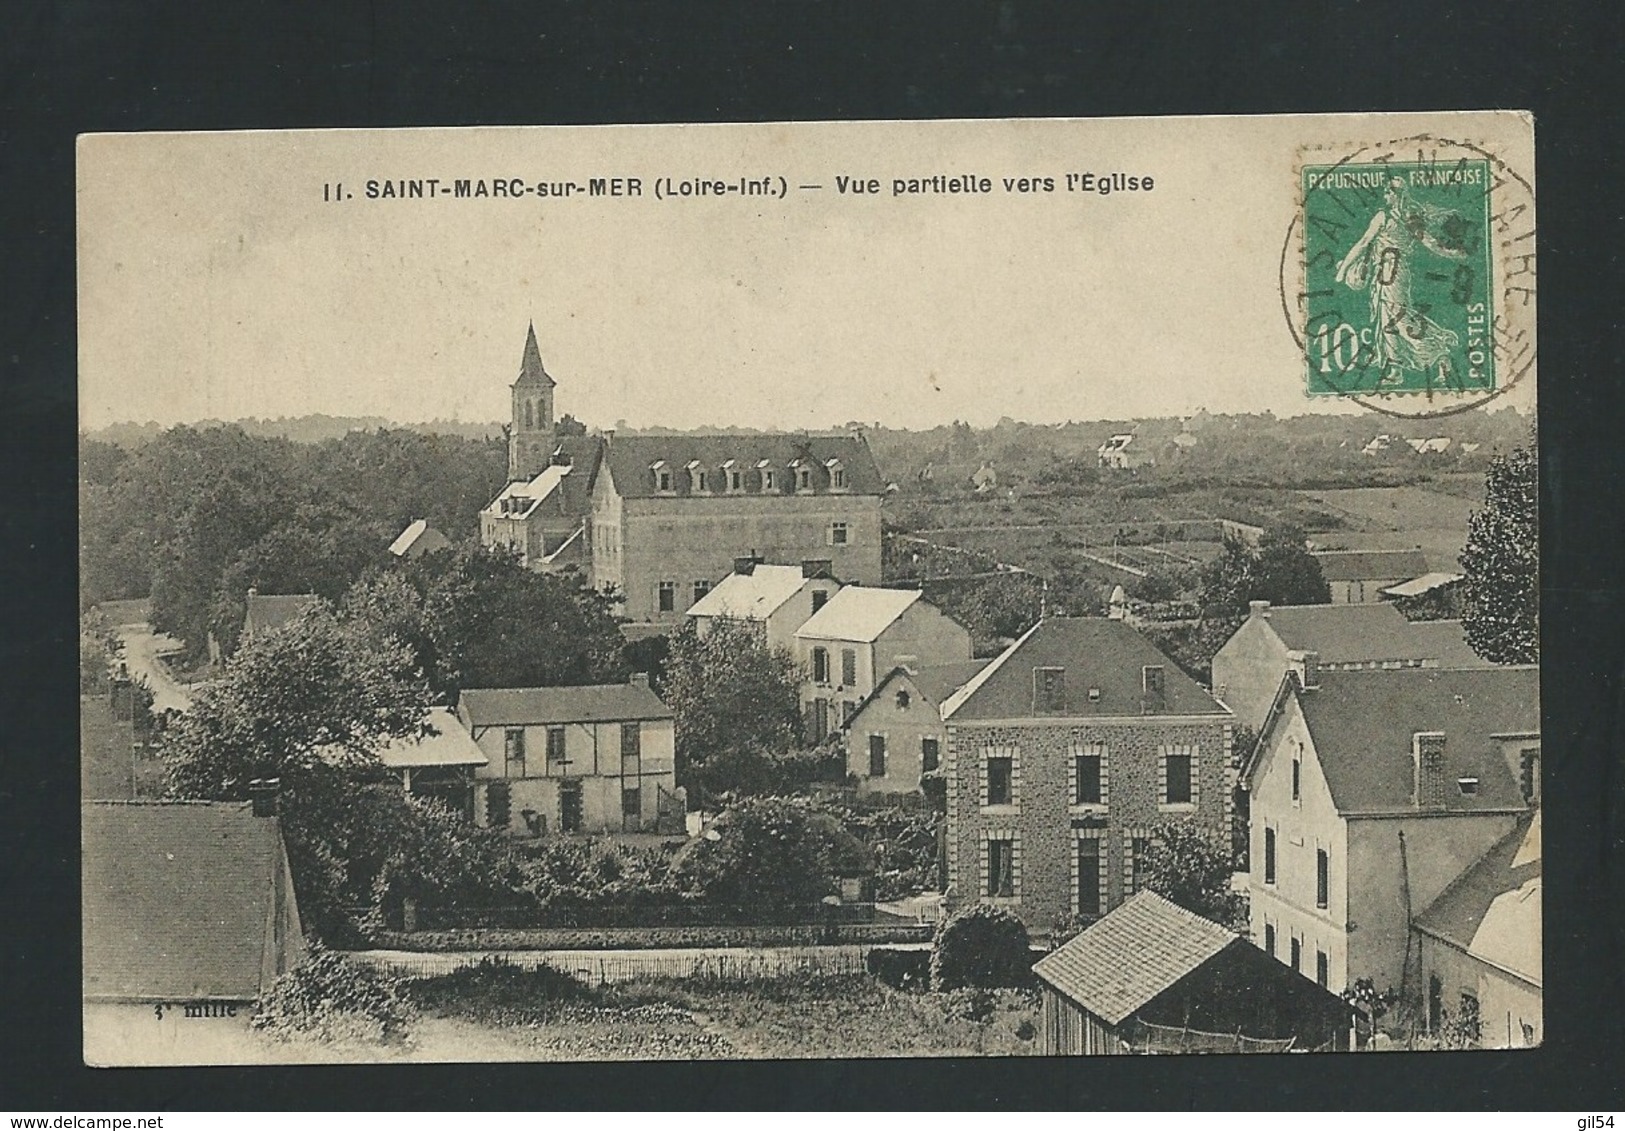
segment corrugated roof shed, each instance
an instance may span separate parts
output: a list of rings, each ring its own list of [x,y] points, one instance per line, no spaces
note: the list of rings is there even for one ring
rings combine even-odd
[[[667,719],[673,717],[673,711],[646,686],[627,684],[507,689],[467,689],[460,694],[460,708],[475,727],[506,725],[540,725],[576,722],[604,722]]]
[[[922,597],[918,589],[895,589],[850,585],[836,592],[820,610],[812,615],[795,633],[797,639],[829,639],[859,642],[870,642],[876,639]]]
[[[1296,692],[1335,805],[1341,813],[1388,812],[1414,809],[1413,736],[1421,732],[1445,733],[1445,812],[1524,809],[1521,793],[1494,735],[1539,734],[1539,671],[1531,665],[1456,670],[1424,668],[1354,671],[1322,671],[1316,688]],[[1464,794],[1455,784],[1462,778],[1477,778],[1477,790]]]
[[[248,803],[154,802],[87,802],[82,805],[83,978],[86,999],[187,1002],[206,999],[251,1000],[260,996],[281,852],[279,826],[274,818],[255,817]]]
[[[1313,555],[1321,567],[1323,575],[1328,582],[1379,580],[1398,578],[1413,578],[1428,572],[1428,564],[1420,548],[1407,550],[1338,550],[1316,551]]]
[[[756,564],[750,573],[731,573],[686,611],[688,616],[727,617],[758,621],[766,619],[801,590],[806,580],[801,566]]]
[[[943,706],[943,716],[957,721],[1034,717],[1034,668],[1064,668],[1064,709],[1043,714],[1082,718],[1136,715],[1230,715],[1228,711],[1128,624],[1107,618],[1048,618],[1037,624],[951,697]],[[1144,708],[1142,673],[1145,667],[1162,667],[1164,691],[1161,706],[1148,712]]]
[[[607,459],[617,492],[623,497],[661,497],[652,467],[661,460],[672,470],[673,495],[693,495],[686,468],[692,461],[707,472],[708,490],[695,497],[727,497],[721,472],[729,459],[751,474],[744,475],[745,494],[761,494],[760,478],[754,473],[762,460],[776,472],[773,494],[795,494],[795,478],[791,473],[793,461],[800,460],[812,470],[814,492],[829,493],[831,460],[838,460],[846,478],[845,495],[881,495],[886,487],[867,443],[855,436],[809,436],[797,434],[743,434],[735,435],[653,435],[617,436],[607,447]]]
[[[1118,1025],[1153,999],[1232,944],[1248,945],[1230,930],[1180,907],[1155,892],[1141,891],[1034,965],[1035,975],[1110,1025]]]
[[[1416,920],[1417,928],[1540,986],[1542,982],[1542,950],[1540,816],[1538,809],[1520,820],[1513,831],[1441,893]]]

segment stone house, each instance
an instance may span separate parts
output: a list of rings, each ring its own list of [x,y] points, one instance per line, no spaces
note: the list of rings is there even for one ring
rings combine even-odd
[[[735,620],[756,626],[766,646],[795,653],[795,633],[842,585],[837,579],[827,576],[809,576],[802,565],[765,564],[748,557],[735,562],[735,570],[688,608],[686,616],[693,621],[702,638],[718,620]]]
[[[846,737],[848,777],[856,778],[859,794],[915,793],[921,789],[921,775],[939,770],[947,731],[941,717],[941,704],[990,662],[984,659],[918,668],[896,667],[886,676],[843,726]]]
[[[1467,644],[1461,621],[1411,622],[1391,603],[1272,606],[1268,601],[1252,601],[1247,619],[1212,658],[1213,693],[1235,713],[1237,723],[1255,731],[1263,723],[1287,670],[1302,669],[1306,656],[1323,671],[1418,667],[1462,667],[1483,664]]]
[[[969,661],[973,656],[970,632],[925,600],[919,590],[849,585],[839,590],[793,634],[804,680],[801,701],[807,739],[816,745],[851,720],[882,678],[897,666],[921,667]]]
[[[475,769],[473,808],[476,824],[506,828],[515,835],[657,832],[666,818],[682,819],[675,782],[673,712],[646,685],[635,684],[464,690],[459,697],[457,716],[489,762]]]
[[[1477,1017],[1480,1047],[1517,1048],[1540,1045],[1543,1032],[1541,811],[1537,808],[1519,820],[1513,831],[1457,879],[1417,919],[1412,930],[1419,958],[1425,1022],[1429,1032],[1439,1033],[1446,1018]]]
[[[544,452],[549,463],[530,478],[510,481],[479,514],[482,546],[512,550],[528,568],[546,573],[573,566],[584,571],[590,566],[591,487],[602,453],[602,440],[598,437],[562,436],[552,437]]]
[[[1219,841],[1227,840],[1230,817],[1232,714],[1130,626],[1107,618],[1048,618],[1033,627],[944,703],[948,890],[954,903],[986,902],[1008,907],[1036,934],[1044,935],[1062,917],[1098,918],[1141,889],[1142,874],[1160,822],[1187,819]]]
[[[1332,604],[1381,602],[1384,589],[1421,576],[1429,571],[1427,560],[1420,549],[1405,550],[1319,550],[1312,553],[1330,587]]]
[[[1417,975],[1405,968],[1411,920],[1509,832],[1539,798],[1539,673],[1535,667],[1292,672],[1285,677],[1252,755],[1241,771],[1251,811],[1248,883],[1253,943],[1338,993],[1360,978],[1370,978],[1377,990],[1399,989]]]

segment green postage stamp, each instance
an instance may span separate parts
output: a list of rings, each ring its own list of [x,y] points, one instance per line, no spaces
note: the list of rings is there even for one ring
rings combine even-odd
[[[1310,396],[1447,392],[1482,395],[1496,391],[1495,310],[1492,303],[1491,170],[1488,160],[1463,158],[1446,163],[1390,161],[1305,166],[1302,170],[1305,322],[1303,331]]]

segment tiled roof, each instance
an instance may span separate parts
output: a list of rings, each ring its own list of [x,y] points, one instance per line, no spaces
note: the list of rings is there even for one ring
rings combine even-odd
[[[1421,731],[1445,733],[1445,812],[1520,809],[1525,805],[1513,774],[1493,736],[1539,733],[1539,670],[1525,665],[1456,670],[1423,668],[1357,671],[1321,671],[1317,688],[1296,692],[1336,808],[1342,813],[1389,812],[1414,809],[1413,736]],[[1464,795],[1456,785],[1460,778],[1478,778],[1477,792]]]
[[[745,494],[762,494],[757,466],[762,460],[777,473],[773,495],[795,495],[792,461],[800,459],[813,470],[813,490],[819,494],[830,493],[830,460],[838,460],[846,476],[846,495],[883,495],[884,483],[867,443],[854,436],[807,436],[799,434],[732,434],[728,435],[656,435],[616,436],[607,446],[607,459],[617,492],[623,497],[662,497],[652,467],[661,460],[671,469],[675,496],[694,496],[686,469],[691,462],[707,472],[708,490],[698,497],[728,497],[722,477],[723,465],[732,459],[744,472]]]
[[[246,598],[246,609],[243,631],[245,635],[273,630],[283,626],[320,599],[314,594],[266,595],[251,593]]]
[[[1420,548],[1407,550],[1339,550],[1317,551],[1313,555],[1320,565],[1323,575],[1328,582],[1347,581],[1380,580],[1394,578],[1414,578],[1428,572],[1428,564]]]
[[[1117,1025],[1231,944],[1250,945],[1226,928],[1196,915],[1153,892],[1143,890],[1034,965],[1034,971],[1042,980],[1108,1024]]]
[[[533,322],[529,327],[523,353],[520,373],[515,384],[522,386],[554,387],[556,383],[545,370],[540,354]]]
[[[798,639],[830,639],[846,641],[869,642],[876,639],[922,597],[918,589],[895,589],[850,585],[839,590],[794,633]]]
[[[1064,668],[1064,710],[1043,714],[1079,718],[1142,715],[1142,671],[1147,666],[1163,667],[1164,692],[1162,707],[1150,715],[1229,715],[1228,711],[1133,628],[1110,618],[1048,618],[1039,623],[948,699],[943,708],[943,717],[963,721],[1034,717],[1034,668]],[[1099,695],[1091,698],[1090,689],[1098,689]]]
[[[475,727],[514,725],[543,725],[551,723],[629,721],[673,718],[673,711],[646,686],[626,684],[509,689],[468,689],[460,694],[460,708]]]
[[[764,620],[800,591],[807,580],[801,566],[757,564],[749,574],[731,573],[686,611],[688,616],[728,617],[757,621]]]
[[[280,853],[278,821],[254,816],[248,803],[86,802],[82,806],[83,989],[87,998],[183,1002],[204,999],[252,1000],[259,997]]]
[[[433,732],[422,737],[390,740],[378,753],[380,761],[388,768],[412,768],[434,766],[487,765],[489,760],[454,714],[446,708],[438,707],[428,711],[428,722]]]
[[[1387,602],[1296,606],[1272,606],[1261,614],[1288,649],[1317,652],[1323,664],[1395,660],[1441,659],[1437,651],[1452,644],[1448,630],[1422,629],[1422,622],[1409,622],[1395,605]],[[1465,645],[1463,636],[1459,645],[1450,649],[1456,659]],[[1460,621],[1444,622],[1455,626],[1456,636],[1460,637]]]
[[[1542,961],[1540,814],[1538,810],[1520,819],[1513,831],[1441,893],[1416,920],[1417,928],[1490,963],[1509,970],[1538,985],[1542,983]]]

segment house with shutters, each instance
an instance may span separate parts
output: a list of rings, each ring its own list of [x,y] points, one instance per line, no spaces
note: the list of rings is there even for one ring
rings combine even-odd
[[[1129,625],[1109,618],[1045,618],[944,701],[948,895],[956,906],[983,901],[1010,909],[1037,935],[1046,935],[1062,917],[1099,918],[1139,891],[1159,824],[1187,819],[1219,841],[1229,836],[1232,714]]]
[[[1540,799],[1539,672],[1533,665],[1476,668],[1290,672],[1284,679],[1241,777],[1251,811],[1248,882],[1251,940],[1268,954],[1338,992],[1367,977],[1379,991],[1415,987],[1419,976],[1409,937],[1413,920],[1514,828]]]
[[[734,562],[734,570],[687,609],[687,616],[703,639],[717,621],[728,620],[754,625],[767,647],[795,653],[795,632],[841,588],[841,581],[826,575],[809,575],[805,566],[769,564],[747,557]]]
[[[1331,601],[1335,604],[1374,602],[1383,600],[1383,590],[1429,573],[1428,561],[1420,549],[1398,550],[1350,550],[1320,550],[1312,552],[1331,591]]]
[[[941,705],[991,661],[984,659],[921,667],[898,666],[888,673],[843,726],[846,738],[848,777],[856,780],[859,794],[915,793],[921,789],[922,775],[939,771],[946,730],[941,715]]]
[[[1252,601],[1247,618],[1214,656],[1211,666],[1213,694],[1234,711],[1237,723],[1255,731],[1262,723],[1288,670],[1301,670],[1306,660],[1323,671],[1478,666],[1484,664],[1469,647],[1460,620],[1409,621],[1393,603],[1281,606],[1265,601]]]
[[[806,740],[817,745],[848,723],[881,681],[897,666],[919,667],[971,661],[972,645],[969,631],[925,600],[919,590],[848,585],[840,589],[795,631],[796,651],[803,670],[802,706]]]
[[[474,768],[472,809],[478,826],[504,828],[518,836],[664,831],[673,822],[680,830],[683,806],[675,784],[673,711],[645,684],[629,684],[501,689],[466,689],[458,696],[457,717],[488,762]]]
[[[634,623],[680,627],[686,613],[744,558],[800,566],[806,576],[837,578],[846,583],[877,584],[881,579],[881,503],[886,487],[862,435],[732,434],[610,436],[593,486],[591,548],[593,583],[622,594],[625,615]]]

